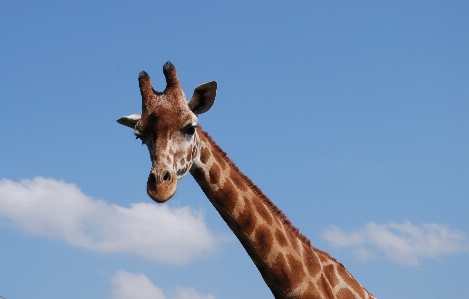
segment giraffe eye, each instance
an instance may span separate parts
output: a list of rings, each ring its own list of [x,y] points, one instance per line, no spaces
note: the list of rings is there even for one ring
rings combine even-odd
[[[184,134],[187,135],[191,135],[195,134],[196,126],[197,125],[195,125],[190,124],[192,125],[187,126],[183,131]]]

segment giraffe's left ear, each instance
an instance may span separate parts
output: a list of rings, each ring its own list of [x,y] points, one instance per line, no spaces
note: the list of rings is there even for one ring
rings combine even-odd
[[[196,114],[201,114],[209,110],[212,106],[215,100],[217,87],[217,81],[211,81],[198,86],[194,90],[192,97],[188,103],[189,108]]]

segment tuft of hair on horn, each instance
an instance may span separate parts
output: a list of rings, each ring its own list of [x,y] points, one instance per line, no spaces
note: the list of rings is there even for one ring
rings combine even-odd
[[[163,65],[163,75],[164,73],[166,79],[167,87],[168,88],[175,86],[179,86],[179,82],[180,83],[176,73],[176,69],[174,65],[169,61]]]

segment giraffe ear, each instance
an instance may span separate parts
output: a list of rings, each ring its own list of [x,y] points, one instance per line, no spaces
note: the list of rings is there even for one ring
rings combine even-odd
[[[211,81],[198,86],[194,90],[192,97],[188,103],[189,108],[196,114],[201,114],[209,110],[212,106],[215,100],[217,87],[217,81]]]
[[[132,115],[122,117],[117,120],[118,123],[131,128],[134,129],[136,124],[140,120],[141,116],[140,114],[130,114]]]

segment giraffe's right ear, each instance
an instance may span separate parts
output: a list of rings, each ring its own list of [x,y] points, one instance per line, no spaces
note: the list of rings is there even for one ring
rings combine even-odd
[[[198,86],[194,90],[192,97],[188,103],[188,105],[192,112],[198,115],[204,113],[209,110],[212,106],[215,100],[217,87],[217,81],[211,81]]]
[[[141,116],[140,114],[130,114],[132,115],[122,117],[117,120],[118,123],[131,128],[134,129],[136,124],[140,120]]]

